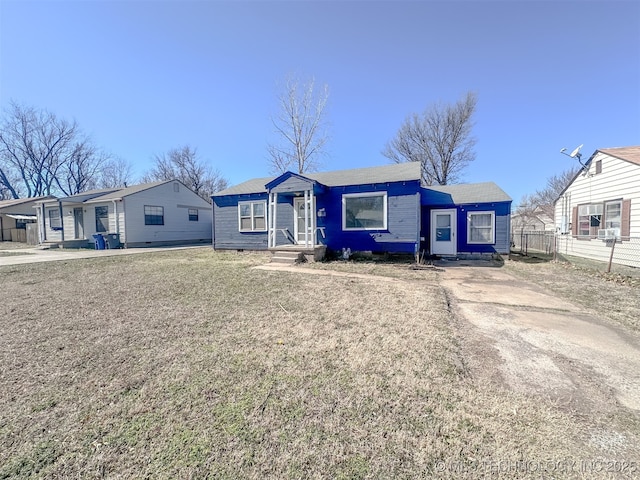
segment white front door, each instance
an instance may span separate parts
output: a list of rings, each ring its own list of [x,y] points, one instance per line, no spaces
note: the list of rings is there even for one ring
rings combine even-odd
[[[305,199],[296,197],[294,200],[294,238],[298,244],[305,244]],[[311,219],[309,218],[309,233],[308,241],[311,242],[312,241],[310,229]],[[310,216],[312,213],[310,208],[308,214],[310,218]]]
[[[454,255],[457,253],[456,242],[456,209],[445,209],[441,210],[431,210],[431,254],[436,255]]]

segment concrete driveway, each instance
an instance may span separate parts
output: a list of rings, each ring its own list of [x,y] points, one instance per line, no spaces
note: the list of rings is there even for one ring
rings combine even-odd
[[[462,322],[460,331],[469,354],[469,368],[477,377],[505,383],[512,389],[549,398],[572,409],[588,412],[595,408],[601,411],[613,411],[621,406],[640,411],[640,339],[638,334],[589,312],[530,283],[514,277],[502,269],[485,266],[457,266],[447,265],[439,275],[442,284],[449,297],[452,308]],[[471,328],[464,328],[465,320]]]
[[[122,255],[141,254],[160,251],[164,251],[189,248],[212,248],[209,246],[204,245],[192,246],[159,247],[145,248],[113,249],[98,250],[86,249],[44,249],[36,247],[32,248],[18,248],[6,250],[0,250],[0,266],[26,264],[53,261],[61,261],[88,258],[113,256]]]

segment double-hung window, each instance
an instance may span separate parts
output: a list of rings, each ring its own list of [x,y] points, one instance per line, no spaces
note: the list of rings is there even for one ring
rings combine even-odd
[[[618,201],[607,202],[604,207],[605,211],[604,216],[604,228],[613,230],[617,238],[621,236],[622,216],[622,201],[618,200]]]
[[[52,230],[61,230],[62,228],[62,224],[61,220],[60,211],[57,207],[53,209],[49,210],[49,225]]]
[[[198,220],[198,209],[190,209],[192,208],[188,209],[188,220],[197,222]]]
[[[95,209],[95,216],[96,232],[107,232],[108,228],[108,206],[96,206]]]
[[[151,206],[145,205],[144,207],[145,225],[164,225],[164,208],[161,206]]]
[[[266,231],[267,229],[266,214],[266,201],[248,201],[238,203],[239,232],[247,232]]]
[[[491,211],[492,212],[469,212],[467,219],[467,236],[469,244],[495,244],[495,213]]]
[[[342,226],[343,230],[387,230],[387,192],[369,192],[364,193],[343,194],[342,199]]]

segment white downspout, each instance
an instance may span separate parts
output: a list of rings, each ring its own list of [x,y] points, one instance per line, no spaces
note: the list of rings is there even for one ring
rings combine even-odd
[[[119,221],[117,207],[117,201],[115,200],[113,200],[114,211],[115,223],[115,233],[118,234],[120,233],[119,225]]]

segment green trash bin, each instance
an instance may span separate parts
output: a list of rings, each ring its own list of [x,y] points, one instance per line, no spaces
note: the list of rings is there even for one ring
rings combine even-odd
[[[104,239],[106,246],[107,249],[114,249],[121,248],[120,235],[116,233],[110,233],[108,234],[103,234]]]

